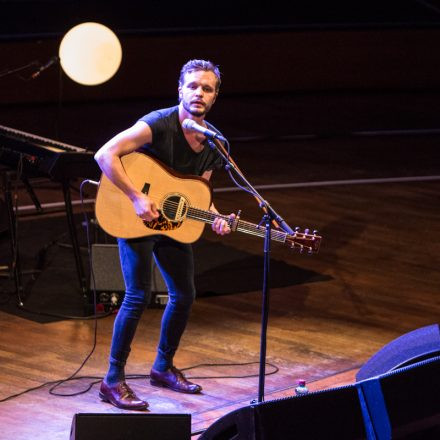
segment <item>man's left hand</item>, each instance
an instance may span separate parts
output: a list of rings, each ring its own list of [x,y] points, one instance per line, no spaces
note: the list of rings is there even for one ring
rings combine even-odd
[[[228,223],[228,221],[222,218],[218,217],[216,217],[212,225],[212,230],[218,234],[221,235],[225,235],[230,233],[231,229]],[[235,214],[231,213],[229,217],[231,220],[235,219]]]

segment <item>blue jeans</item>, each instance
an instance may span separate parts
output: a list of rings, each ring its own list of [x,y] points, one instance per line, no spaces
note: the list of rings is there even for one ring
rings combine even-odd
[[[164,236],[157,235],[138,239],[118,239],[120,259],[126,288],[125,297],[115,320],[110,355],[110,364],[123,369],[129,354],[132,340],[143,312],[151,297],[151,267],[153,255],[166,283],[169,295],[169,299],[162,318],[160,337],[157,356],[153,368],[163,372],[172,366],[173,357],[178,347],[180,339],[185,329],[195,295],[193,254],[191,245],[183,244]]]

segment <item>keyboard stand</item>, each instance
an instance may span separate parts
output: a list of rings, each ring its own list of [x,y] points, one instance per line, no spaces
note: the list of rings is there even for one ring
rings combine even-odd
[[[14,198],[12,188],[12,183],[16,178],[16,173],[13,171],[5,169],[1,169],[3,189],[7,214],[8,224],[8,228],[10,236],[11,254],[11,265],[5,268],[9,270],[9,277],[13,277],[15,288],[15,292],[17,296],[18,306],[23,307],[26,296],[25,290],[23,286],[22,276],[25,274],[28,275],[33,275],[40,272],[39,270],[32,270],[22,271],[21,266],[19,248],[19,243],[17,233],[17,218],[14,206]],[[33,202],[38,212],[41,212],[41,205],[32,188],[27,178],[22,176],[21,179]]]
[[[0,168],[2,179],[8,223],[8,228],[10,236],[11,254],[11,262],[8,268],[10,277],[14,280],[15,289],[18,305],[23,307],[29,291],[27,293],[23,285],[23,275],[32,275],[42,272],[39,270],[32,270],[22,271],[20,259],[19,242],[17,235],[17,214],[14,207],[13,184],[16,178],[16,173],[10,170]],[[78,280],[84,304],[84,310],[86,310],[88,299],[88,292],[82,259],[74,220],[69,180],[61,181],[64,198],[66,217],[74,256]],[[26,190],[32,189],[29,193],[38,213],[44,212],[27,178],[21,179],[25,186]]]
[[[88,299],[88,292],[84,268],[77,236],[73,213],[69,180],[62,181],[62,186],[64,198],[66,215],[73,250],[78,278],[81,291],[83,296],[84,303],[86,306]]]

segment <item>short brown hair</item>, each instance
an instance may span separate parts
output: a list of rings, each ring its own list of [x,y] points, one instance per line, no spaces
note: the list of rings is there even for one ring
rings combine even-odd
[[[179,81],[179,88],[183,85],[184,81],[184,77],[186,73],[188,73],[201,70],[206,71],[210,71],[214,73],[217,79],[216,88],[216,92],[218,93],[221,82],[221,74],[219,70],[218,66],[211,62],[212,61],[195,59],[189,61],[185,64],[183,66],[180,72]]]

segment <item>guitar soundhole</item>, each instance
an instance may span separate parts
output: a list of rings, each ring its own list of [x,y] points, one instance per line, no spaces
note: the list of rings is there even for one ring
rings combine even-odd
[[[165,199],[162,205],[162,212],[165,217],[170,221],[175,222],[179,222],[183,221],[186,216],[188,209],[188,201],[181,195],[176,194],[170,196]]]

